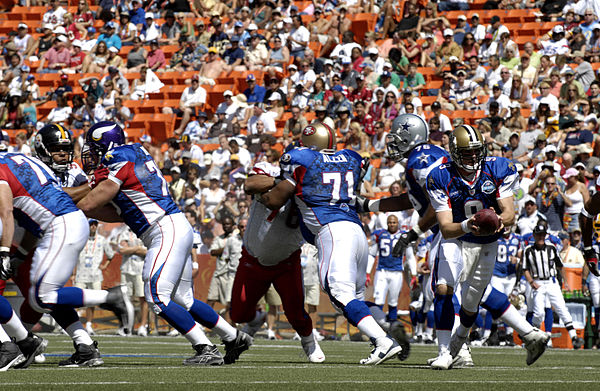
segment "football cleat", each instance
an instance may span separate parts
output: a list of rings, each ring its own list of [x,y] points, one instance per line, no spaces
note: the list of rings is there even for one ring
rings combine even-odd
[[[533,329],[533,330],[522,337],[523,341],[525,342],[525,346],[527,350],[527,365],[531,365],[544,353],[547,344],[550,337],[545,333],[536,328]]]
[[[304,351],[308,359],[312,363],[321,363],[325,361],[325,356],[320,347],[317,341],[315,336],[311,333],[308,337],[301,338],[301,343]]]
[[[100,308],[114,312],[115,314],[122,324],[123,331],[125,335],[130,335],[133,328],[134,316],[135,315],[134,308],[127,294],[126,290],[127,290],[126,286],[116,286],[107,290],[108,292],[107,302],[100,305]]]
[[[237,334],[235,339],[231,341],[224,341],[225,349],[226,353],[224,357],[224,364],[233,364],[239,357],[243,352],[247,350],[253,343],[253,339],[247,334],[243,332],[238,330]]]
[[[367,365],[377,365],[390,359],[394,357],[399,354],[402,349],[400,345],[393,338],[387,337],[381,337],[375,340],[371,340],[374,346],[368,358],[360,360],[360,364]]]
[[[90,345],[79,344],[79,345],[74,344],[76,351],[69,359],[65,360],[59,362],[59,367],[69,368],[82,367],[94,367],[99,366],[104,364],[99,351],[97,341],[95,341]]]
[[[193,356],[184,360],[182,365],[193,366],[216,366],[223,365],[224,363],[223,357],[216,346],[203,344],[198,344],[193,347],[196,352],[197,353]]]
[[[432,369],[441,370],[447,370],[452,368],[453,359],[449,351],[445,350],[437,357],[433,359],[428,360],[428,364],[430,365]]]
[[[182,334],[176,329],[174,329],[170,331],[167,334],[167,336],[174,337],[180,336]]]
[[[143,337],[147,337],[148,335],[147,325],[143,325],[139,327],[137,331],[137,335]]]
[[[23,340],[16,343],[20,350],[23,354],[26,360],[23,362],[15,366],[15,368],[26,368],[32,363],[36,356],[44,352],[48,344],[47,340],[36,335],[31,333],[29,333],[27,337]]]
[[[268,329],[267,332],[267,339],[272,340],[277,340],[276,335],[274,331],[270,329]]]
[[[474,367],[474,363],[472,359],[470,347],[465,344],[464,343],[456,357],[453,358],[452,368],[470,367]]]
[[[320,333],[317,329],[313,329],[313,335],[314,335],[316,340],[319,342],[325,339],[325,337],[321,334]]]
[[[15,367],[16,365],[24,363],[26,360],[25,356],[23,355],[18,347],[15,343],[7,341],[8,342],[0,343],[0,372],[6,371],[12,367]]]
[[[405,361],[408,357],[410,353],[410,340],[401,322],[396,321],[392,323],[390,329],[390,333],[395,340],[399,343],[402,349],[397,357],[401,361]]]

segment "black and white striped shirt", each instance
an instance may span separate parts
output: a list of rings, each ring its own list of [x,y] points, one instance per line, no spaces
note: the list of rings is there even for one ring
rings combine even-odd
[[[561,267],[563,266],[557,250],[555,246],[550,244],[544,244],[542,248],[538,249],[535,244],[527,247],[524,252],[523,257],[523,270],[528,270],[534,280],[546,280],[556,276],[557,272],[556,267]]]

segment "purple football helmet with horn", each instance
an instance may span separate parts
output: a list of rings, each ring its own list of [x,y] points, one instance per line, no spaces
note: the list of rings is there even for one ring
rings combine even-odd
[[[110,150],[126,143],[124,131],[119,125],[111,121],[101,121],[90,127],[85,136],[85,142],[82,151],[82,160],[84,171],[90,174],[97,168],[105,154]]]

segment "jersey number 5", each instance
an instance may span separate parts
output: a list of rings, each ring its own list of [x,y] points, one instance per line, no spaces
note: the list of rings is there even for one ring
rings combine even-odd
[[[341,195],[342,187],[342,172],[324,172],[322,174],[323,184],[333,184],[332,189],[330,205],[336,204],[342,198],[347,198]],[[347,187],[347,197],[350,201],[355,198],[353,191],[354,191],[354,177],[352,171],[347,171],[344,177]]]

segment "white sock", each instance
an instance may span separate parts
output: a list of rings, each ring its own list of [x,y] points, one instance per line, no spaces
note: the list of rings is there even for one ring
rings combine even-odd
[[[108,295],[108,291],[104,290],[97,290],[83,289],[83,302],[84,306],[88,307],[95,306],[106,303]]]
[[[460,324],[461,326],[460,320],[460,316],[455,314],[454,325],[453,323],[452,333],[455,333]]]
[[[26,338],[29,332],[27,331],[13,310],[12,316],[9,321],[2,325],[3,326],[7,334],[15,338],[16,341],[20,341]]]
[[[451,337],[451,331],[449,330],[437,330],[438,346],[438,350],[440,354],[444,351],[448,351],[448,349]]]
[[[491,329],[485,329],[483,333],[483,339],[486,339],[490,337],[491,333]]]
[[[234,340],[237,335],[237,329],[236,329],[228,323],[220,316],[217,323],[213,329],[220,337],[224,342],[228,342]]]
[[[87,327],[91,328],[92,327],[92,323],[88,321],[87,323],[86,321],[86,327]]]
[[[510,305],[504,313],[499,319],[517,331],[520,336],[525,335],[533,330],[533,326],[522,316],[519,313],[513,305]]]
[[[314,335],[318,335],[320,334],[318,330],[314,328],[313,327],[312,332]]]
[[[77,321],[72,324],[65,329],[68,335],[72,338],[76,345],[82,344],[89,345],[93,344],[93,341],[89,335],[85,330],[81,322]]]
[[[382,337],[386,337],[386,333],[379,325],[371,315],[370,315],[363,318],[357,325],[358,329],[370,338],[376,339]]]
[[[427,327],[425,331],[425,335],[426,335],[430,338],[432,338],[433,334],[433,328],[429,327]]]
[[[183,336],[194,346],[200,344],[213,345],[211,341],[207,338],[201,327],[196,323],[194,327],[186,334]]]
[[[569,337],[570,335],[571,339],[578,337],[575,329],[571,329],[567,332],[569,332]]]
[[[3,327],[0,326],[0,343],[9,342],[11,341],[10,337],[8,335],[5,331]]]

